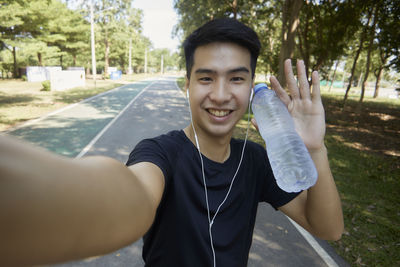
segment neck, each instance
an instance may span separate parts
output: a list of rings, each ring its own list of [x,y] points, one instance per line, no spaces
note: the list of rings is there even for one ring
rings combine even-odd
[[[200,147],[201,153],[208,158],[216,162],[223,163],[229,158],[230,154],[230,146],[231,134],[226,136],[221,137],[211,136],[201,132],[196,129],[198,140]],[[190,139],[192,143],[196,146],[195,135],[191,124],[184,129],[185,135]]]

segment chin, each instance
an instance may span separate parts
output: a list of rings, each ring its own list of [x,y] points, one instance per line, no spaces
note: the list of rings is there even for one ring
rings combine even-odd
[[[221,138],[222,137],[231,136],[235,125],[231,126],[229,125],[225,125],[223,126],[220,125],[216,126],[212,126],[207,128],[207,132],[211,135],[215,137]]]

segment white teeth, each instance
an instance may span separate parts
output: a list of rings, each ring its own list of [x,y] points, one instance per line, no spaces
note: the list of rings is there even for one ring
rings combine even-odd
[[[229,111],[216,110],[210,109],[209,108],[209,112],[213,115],[219,117],[223,117],[229,114]]]

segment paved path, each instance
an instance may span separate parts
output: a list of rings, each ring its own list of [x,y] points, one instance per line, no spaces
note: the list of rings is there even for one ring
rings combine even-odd
[[[183,128],[188,125],[190,119],[186,100],[183,94],[177,87],[174,78],[164,78],[157,80],[140,82],[125,86],[102,95],[95,97],[20,128],[9,133],[23,138],[61,154],[72,157],[87,155],[104,155],[112,157],[124,163],[135,144],[144,138],[155,136],[170,130]],[[316,240],[308,235],[306,239],[285,216],[275,211],[268,204],[260,204],[258,212],[252,247],[250,252],[248,266],[260,267],[265,266],[348,266],[332,249],[326,242]],[[143,266],[141,255],[142,241],[138,242],[105,256],[92,258],[81,261],[57,265],[57,267],[84,266]]]

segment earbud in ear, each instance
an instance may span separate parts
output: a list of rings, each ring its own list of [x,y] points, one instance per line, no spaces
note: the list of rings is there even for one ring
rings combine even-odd
[[[251,88],[251,92],[249,100],[251,102],[254,94],[254,90],[252,89]]]

